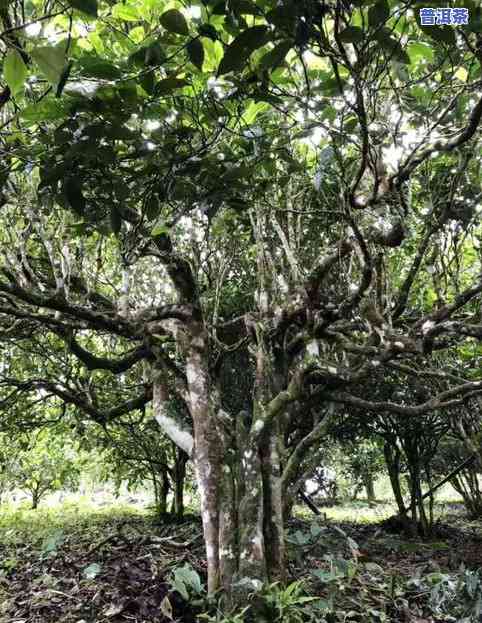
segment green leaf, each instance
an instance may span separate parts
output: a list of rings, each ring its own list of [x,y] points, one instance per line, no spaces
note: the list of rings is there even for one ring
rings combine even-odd
[[[368,19],[370,27],[376,27],[386,22],[390,14],[390,11],[388,3],[386,0],[379,0],[376,4],[369,9],[368,14]]]
[[[141,17],[138,10],[133,6],[129,6],[122,4],[118,3],[112,7],[112,15],[116,18],[125,21],[140,21]]]
[[[218,75],[223,75],[232,71],[237,71],[243,69],[250,55],[257,49],[263,46],[269,39],[267,26],[254,26],[242,32],[226,49],[218,69]]]
[[[251,125],[255,120],[258,115],[259,114],[269,108],[269,104],[265,102],[256,102],[252,101],[249,105],[243,115],[243,120],[247,125]]]
[[[280,43],[262,57],[260,61],[259,67],[262,69],[274,69],[283,63],[286,56],[290,50],[293,46],[293,42],[291,40],[287,40]]]
[[[323,583],[329,583],[335,580],[338,580],[344,577],[344,575],[338,573],[335,570],[331,571],[317,570],[312,571],[312,573],[317,579]]]
[[[162,64],[166,59],[166,55],[157,41],[149,45],[141,47],[130,55],[128,59],[128,64],[134,64],[140,67],[147,65],[148,66],[156,66]]]
[[[67,111],[67,108],[65,104],[62,100],[54,99],[45,99],[38,103],[29,105],[21,111],[20,116],[26,122],[36,123],[46,121],[53,121],[62,118]]]
[[[357,116],[355,115],[351,115],[351,116],[347,118],[343,126],[345,131],[349,132],[353,132],[357,126],[359,121]]]
[[[187,46],[187,50],[190,61],[200,70],[202,71],[204,60],[204,47],[199,39],[192,39]]]
[[[4,78],[14,96],[22,90],[28,74],[28,70],[20,53],[15,49],[10,49],[5,58],[3,69]]]
[[[65,64],[65,54],[64,45],[59,46],[46,46],[34,48],[30,54],[42,73],[49,82],[54,85],[59,82],[64,70]]]
[[[189,30],[187,22],[183,14],[179,11],[175,9],[171,9],[162,14],[160,18],[160,22],[163,27],[170,32],[183,35],[189,35]]]
[[[349,43],[362,42],[365,38],[365,34],[362,28],[355,26],[349,26],[341,32],[339,36],[341,41],[344,43]]]
[[[62,544],[65,539],[64,533],[60,528],[52,534],[46,538],[44,540],[42,544],[42,553],[47,554],[56,551],[58,547]]]
[[[170,93],[175,90],[184,87],[190,83],[185,79],[181,79],[174,76],[172,76],[158,82],[155,87],[155,95],[165,95]]]
[[[219,37],[218,33],[216,29],[213,25],[206,23],[202,24],[198,27],[198,32],[201,36],[206,37],[212,40],[213,41],[215,41],[219,39]]]
[[[118,83],[117,89],[119,94],[122,99],[128,102],[133,103],[137,100],[137,86],[134,80],[126,80]]]
[[[185,585],[182,579],[177,577],[175,577],[171,582],[173,588],[182,596],[185,601],[189,601],[189,594]]]
[[[329,78],[321,82],[321,87],[325,95],[331,96],[334,95],[338,95],[342,92],[343,82],[342,80],[340,84],[336,78]]]
[[[310,530],[311,536],[314,538],[318,537],[324,530],[322,527],[314,523],[312,525],[311,523]]]
[[[113,80],[121,78],[122,74],[119,68],[109,61],[100,57],[94,56],[87,56],[87,55],[80,58],[79,63],[81,67],[81,75],[100,79]]]
[[[145,48],[145,56],[144,61],[147,66],[156,66],[161,64],[166,61],[166,56],[159,43],[156,41],[150,45]]]
[[[82,573],[85,578],[89,580],[95,579],[100,573],[101,571],[101,566],[97,563],[93,563],[83,569]]]
[[[412,63],[417,61],[422,58],[432,63],[434,59],[434,51],[428,44],[420,42],[411,42],[408,46],[408,54]]]
[[[90,16],[94,17],[98,17],[98,4],[97,0],[68,0],[71,7]]]
[[[139,83],[146,93],[150,95],[153,95],[155,91],[155,75],[154,70],[151,70],[146,73],[142,74],[139,79]]]
[[[309,543],[311,536],[308,534],[304,533],[299,530],[296,530],[295,532],[289,535],[288,534],[287,540],[292,543],[299,546],[303,546]]]
[[[157,225],[152,229],[151,234],[154,237],[161,236],[169,233],[169,229],[166,225],[162,224],[158,224],[160,225]]]
[[[200,594],[202,591],[202,586],[199,574],[189,565],[185,564],[183,567],[175,568],[173,584],[180,593],[185,596],[184,592],[188,588],[192,589],[196,594]]]

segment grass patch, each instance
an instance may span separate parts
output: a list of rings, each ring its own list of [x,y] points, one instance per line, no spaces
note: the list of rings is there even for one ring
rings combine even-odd
[[[0,507],[0,541],[4,546],[26,543],[34,545],[47,539],[51,534],[61,530],[73,535],[78,534],[84,534],[90,530],[97,532],[104,526],[120,523],[140,517],[146,517],[148,513],[142,509],[122,502],[99,508],[86,498],[81,498],[76,501],[59,503],[51,506],[41,506],[35,510],[30,509],[28,502],[19,505],[11,504],[5,504]]]

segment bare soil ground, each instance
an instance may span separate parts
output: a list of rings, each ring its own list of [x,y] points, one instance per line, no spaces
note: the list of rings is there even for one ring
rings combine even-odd
[[[15,535],[15,527],[0,526],[0,623],[89,623],[100,622],[123,623],[167,623],[171,621],[194,622],[203,608],[183,599],[170,582],[174,568],[187,562],[205,582],[205,563],[199,518],[192,515],[176,523],[167,517],[160,521],[146,515],[107,515],[89,522],[54,530],[39,537],[37,527],[32,526],[31,537],[23,531]],[[287,527],[289,546],[289,571],[292,579],[306,578],[307,592],[320,598],[320,604],[325,604],[327,621],[379,621],[437,623],[451,618],[438,618],[430,604],[431,595],[423,578],[451,577],[463,565],[469,569],[482,568],[482,524],[465,520],[461,512],[446,516],[437,526],[433,539],[424,541],[389,533],[381,525],[299,519],[291,520]],[[328,614],[330,603],[336,614]]]

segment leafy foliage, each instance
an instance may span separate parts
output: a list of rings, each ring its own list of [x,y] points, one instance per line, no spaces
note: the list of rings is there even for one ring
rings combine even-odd
[[[77,452],[74,443],[61,430],[50,431],[37,433],[31,436],[23,435],[17,439],[12,440],[10,436],[2,435],[2,473],[10,488],[16,488],[22,490],[30,495],[34,510],[46,494],[63,488],[76,487],[78,483],[83,459]]]

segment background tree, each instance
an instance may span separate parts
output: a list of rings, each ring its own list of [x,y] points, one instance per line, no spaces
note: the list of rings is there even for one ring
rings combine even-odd
[[[63,429],[40,431],[31,435],[23,435],[16,439],[11,438],[1,440],[6,444],[1,448],[4,456],[4,471],[7,475],[11,489],[18,489],[30,495],[32,509],[36,509],[42,499],[48,494],[61,489],[75,488],[78,484],[84,457],[79,453],[73,442]]]
[[[184,512],[184,492],[187,485],[186,474],[188,455],[167,439],[159,440],[158,424],[145,412],[139,420],[135,414],[130,414],[106,428],[103,435],[96,430],[91,431],[94,446],[99,445],[104,448],[102,476],[107,482],[113,479],[118,492],[123,483],[127,483],[128,489],[135,489],[148,483],[152,486],[156,511],[161,517],[170,512],[181,519]],[[168,499],[171,494],[171,508],[168,507]]]

